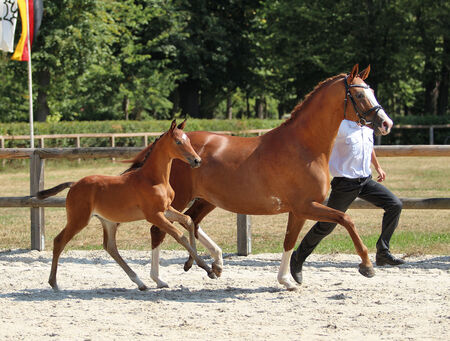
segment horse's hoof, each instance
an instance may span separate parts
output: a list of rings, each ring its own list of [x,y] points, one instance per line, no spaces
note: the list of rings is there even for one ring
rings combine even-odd
[[[212,279],[217,279],[217,278],[216,274],[212,271],[208,272],[208,277]]]
[[[297,291],[298,288],[296,286],[293,286],[285,288],[289,291]]]
[[[222,266],[218,265],[214,263],[212,263],[212,271],[217,275],[215,276],[220,277],[223,270]]]
[[[373,266],[366,266],[362,264],[360,264],[359,267],[359,273],[366,277],[371,278],[375,276],[375,272]]]
[[[142,285],[137,288],[141,291],[147,291],[148,289],[148,287],[146,285]]]
[[[158,283],[157,286],[158,289],[167,288],[169,288],[168,284],[164,282],[160,282],[162,283]]]
[[[185,262],[184,267],[184,271],[186,272],[190,270],[193,264],[193,262],[189,259]]]
[[[56,282],[56,281],[49,280],[48,282],[51,287],[54,291],[59,291],[59,288]]]

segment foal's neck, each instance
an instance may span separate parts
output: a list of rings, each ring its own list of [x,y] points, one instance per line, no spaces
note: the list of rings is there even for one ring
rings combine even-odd
[[[144,164],[140,170],[146,177],[151,179],[154,183],[158,183],[169,184],[169,180],[172,162],[173,158],[169,156],[165,148],[161,148],[164,141],[159,141],[155,148],[151,152]]]

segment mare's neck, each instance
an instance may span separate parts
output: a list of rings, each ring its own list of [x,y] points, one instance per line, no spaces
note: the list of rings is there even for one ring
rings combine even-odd
[[[340,87],[339,80],[337,80],[317,90],[317,93],[313,93],[311,98],[300,108],[290,125],[300,144],[312,153],[314,157],[325,156],[327,163],[330,157],[333,145],[341,122],[344,117],[344,91],[342,91],[342,96],[336,95],[341,93],[336,89],[327,87]]]
[[[161,144],[165,141],[158,141],[158,143],[151,152],[147,159],[139,171],[152,181],[152,182],[157,183],[169,184],[170,172],[173,159],[168,154]]]

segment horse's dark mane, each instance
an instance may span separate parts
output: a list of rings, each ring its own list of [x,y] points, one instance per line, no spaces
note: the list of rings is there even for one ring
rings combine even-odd
[[[161,134],[156,140],[143,150],[134,158],[130,160],[124,162],[132,162],[132,165],[127,169],[120,174],[123,174],[136,170],[140,168],[144,165],[151,153],[153,149],[156,144],[165,133]]]
[[[297,104],[292,111],[289,119],[288,119],[282,124],[288,124],[291,122],[301,114],[303,107],[307,105],[312,99],[317,92],[321,89],[326,86],[331,82],[339,78],[343,78],[347,75],[345,74],[341,74],[334,76],[327,79],[319,83],[318,84],[313,90],[304,97],[304,99]]]

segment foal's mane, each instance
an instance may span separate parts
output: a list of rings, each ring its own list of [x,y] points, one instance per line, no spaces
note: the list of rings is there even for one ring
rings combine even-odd
[[[157,138],[157,139],[144,149],[140,152],[132,159],[123,161],[124,162],[128,162],[133,164],[126,170],[120,174],[124,174],[140,168],[144,165],[150,155],[156,144],[160,139],[160,138],[166,134],[166,132],[165,132]]]
[[[339,78],[343,78],[347,75],[343,73],[335,76],[333,76],[317,84],[313,90],[304,97],[304,99],[297,104],[292,111],[289,119],[288,119],[282,124],[287,124],[291,122],[301,114],[303,107],[307,105],[314,97],[314,95],[318,93],[319,91],[330,83]]]

